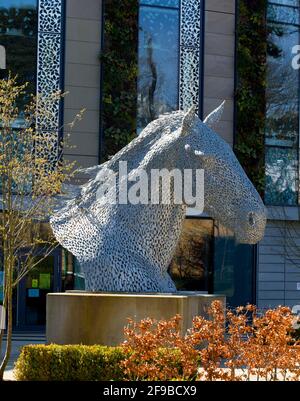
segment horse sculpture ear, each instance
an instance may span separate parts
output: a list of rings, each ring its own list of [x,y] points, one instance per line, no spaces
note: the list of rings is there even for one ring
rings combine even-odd
[[[183,136],[183,137],[189,134],[190,132],[190,130],[195,120],[196,115],[195,117],[196,107],[194,106],[192,106],[188,111],[184,117],[183,120],[181,128],[181,136]]]
[[[213,128],[219,121],[220,120],[223,113],[225,104],[225,99],[220,106],[213,111],[207,116],[203,122],[210,128]]]

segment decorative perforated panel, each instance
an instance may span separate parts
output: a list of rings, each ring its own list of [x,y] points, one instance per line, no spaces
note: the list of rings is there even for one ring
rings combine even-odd
[[[202,14],[203,0],[181,0],[180,19],[180,68],[179,91],[179,105],[180,109],[185,110],[189,109],[191,106],[195,106],[197,111],[199,111],[199,99],[201,87],[201,45],[202,47],[201,33],[203,21],[202,20]]]
[[[50,136],[52,145],[49,149],[45,149],[45,154],[42,156],[48,158],[51,165],[56,163],[58,155],[58,141],[60,125],[60,112],[61,102],[59,98],[52,95],[63,89],[62,86],[61,66],[63,61],[62,58],[62,34],[63,18],[62,14],[63,4],[63,0],[40,0],[38,12],[38,46],[37,69],[37,93],[43,102],[47,102],[47,113],[42,115],[37,122],[37,129],[41,134]]]

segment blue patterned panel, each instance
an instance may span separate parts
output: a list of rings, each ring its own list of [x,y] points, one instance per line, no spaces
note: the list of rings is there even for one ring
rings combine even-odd
[[[297,169],[298,151],[295,149],[284,148],[268,147],[266,150],[266,176],[265,199],[266,204],[277,205],[296,205],[298,197],[297,180],[298,174]]]
[[[61,65],[63,61],[61,48],[62,46],[62,14],[63,0],[40,0],[38,14],[38,48],[37,71],[37,94],[41,97],[43,104],[47,104],[47,114],[42,114],[37,120],[37,128],[41,135],[48,138],[49,147],[38,154],[50,161],[50,165],[56,165],[58,154],[58,144],[59,130],[61,125],[60,120],[60,114],[61,102],[57,96],[55,100],[53,95],[62,89]]]
[[[199,49],[193,49],[184,47],[181,49],[180,62],[180,86],[181,90],[180,105],[180,109],[184,110],[188,110],[191,106],[195,105],[198,110],[199,96],[199,79],[200,79],[199,75],[200,53]]]
[[[202,46],[201,39],[203,26],[202,15],[202,10],[203,4],[202,0],[181,0],[181,7],[180,30],[180,77],[179,84],[180,88],[179,103],[180,109],[187,110],[192,106],[196,106],[196,110],[198,111],[200,93],[201,87],[200,83],[202,74],[201,67],[201,44]]]
[[[201,27],[202,23],[201,16],[202,12],[201,7],[201,0],[183,0],[181,8],[181,38],[180,42],[181,46],[195,48],[199,49],[200,45],[201,37]]]
[[[61,8],[62,10],[62,0],[40,0],[39,5],[39,30],[45,32],[50,32],[59,34],[61,33],[62,15]]]

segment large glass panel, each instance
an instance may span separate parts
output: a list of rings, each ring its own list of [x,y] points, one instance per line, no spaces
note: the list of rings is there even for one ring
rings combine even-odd
[[[267,81],[266,98],[267,102],[266,119],[266,145],[297,146],[298,141],[299,119],[299,71],[292,68],[292,60],[294,56],[292,53],[292,47],[297,43],[299,34],[295,27],[281,25],[276,29],[280,29],[280,33],[274,33],[269,37],[276,49],[276,57],[268,56],[267,61]]]
[[[254,296],[255,269],[254,260],[254,246],[241,244],[237,244],[234,239],[232,233],[221,225],[216,225],[215,228],[214,275],[214,284],[213,289],[215,294],[222,294],[226,295],[226,300],[230,307],[234,307],[247,304],[248,303],[255,303]]]
[[[194,218],[189,218],[184,221],[183,229],[177,248],[172,261],[170,265],[169,272],[178,290],[184,291],[208,291],[209,274],[211,271],[213,247],[213,222],[214,221]]]
[[[6,48],[7,70],[11,71],[14,75],[18,73],[19,81],[24,82],[29,82],[28,93],[35,93],[36,71],[37,41],[37,0],[1,0],[0,7],[0,44]]]
[[[51,255],[44,257],[44,253],[46,249],[42,247],[36,250],[32,261],[35,267],[29,271],[25,277],[19,283],[17,289],[14,293],[13,308],[13,320],[15,325],[19,327],[32,326],[44,326],[46,317],[46,297],[49,292],[59,291],[60,287],[60,274],[58,268],[58,264],[61,258],[59,256],[58,251],[53,251]],[[39,236],[43,242],[52,239],[52,233],[49,224],[45,223],[39,223],[34,229],[39,231]],[[22,268],[22,262],[28,258],[28,250],[30,253],[30,244],[24,243],[24,247],[20,250],[19,259],[19,268]],[[28,232],[28,241],[31,238]]]
[[[298,188],[299,130],[299,70],[293,68],[292,61],[294,56],[293,47],[299,44],[299,4],[292,1],[276,1],[284,5],[275,5],[269,2],[268,12],[269,26],[269,49],[267,59],[266,112],[266,127],[265,132],[266,154],[265,158],[266,168],[265,202],[274,205],[296,205],[298,201]],[[296,5],[298,7],[290,7]]]
[[[139,132],[150,122],[163,113],[178,109],[178,85],[179,63],[179,10],[150,7],[141,6],[139,18],[139,61],[138,66],[139,70],[138,81],[138,107],[137,130]]]

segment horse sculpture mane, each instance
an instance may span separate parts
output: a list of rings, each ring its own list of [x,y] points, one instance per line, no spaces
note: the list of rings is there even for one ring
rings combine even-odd
[[[201,122],[192,109],[188,112],[179,111],[164,115],[149,124],[142,133],[106,163],[84,170],[90,177],[89,181],[80,187],[78,194],[58,208],[50,220],[54,234],[59,242],[76,256],[84,271],[87,291],[150,292],[175,292],[176,288],[168,273],[168,269],[177,245],[185,217],[187,203],[177,204],[172,200],[167,204],[112,202],[113,196],[121,194],[122,180],[132,178],[138,169],[143,169],[147,174],[154,169],[203,169],[205,173],[205,192],[204,197],[205,211],[236,233],[237,240],[247,243],[255,243],[262,237],[266,219],[264,206],[258,194],[240,166],[230,147],[211,129],[219,119],[224,105],[222,105]],[[120,162],[127,162],[127,177],[120,177]],[[118,182],[116,187],[111,182]]]

